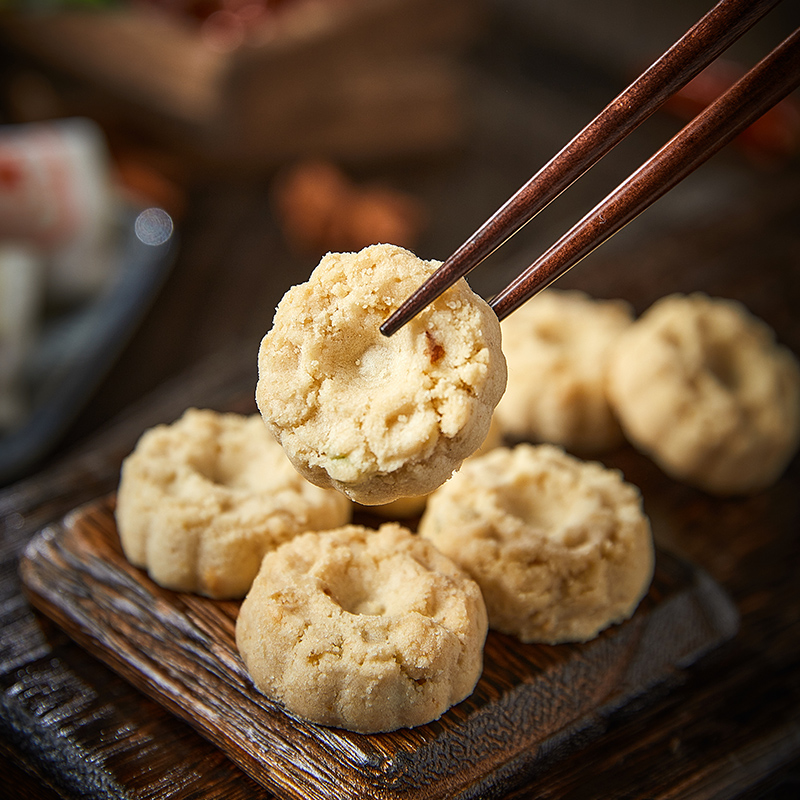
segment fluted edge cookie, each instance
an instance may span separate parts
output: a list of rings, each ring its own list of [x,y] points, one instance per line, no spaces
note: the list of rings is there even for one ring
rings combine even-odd
[[[156,583],[174,590],[193,592],[216,598],[241,598],[247,592],[265,553],[298,533],[347,523],[353,507],[341,494],[314,486],[297,473],[258,415],[222,414],[208,409],[188,409],[176,423],[154,426],[143,434],[122,466],[115,515],[123,551],[132,564],[145,569]]]
[[[396,523],[386,523],[375,531],[355,524],[327,532],[304,534],[267,555],[241,609],[236,625],[236,644],[256,687],[298,717],[321,724],[370,734],[420,725],[434,720],[471,693],[481,674],[487,625],[485,607],[478,585],[431,544]]]
[[[581,455],[597,455],[619,445],[625,440],[606,393],[606,369],[610,351],[617,339],[633,322],[633,308],[624,300],[599,300],[579,291],[548,289],[531,299],[501,322],[503,346],[508,368],[508,385],[495,413],[504,434],[511,439],[555,443]]]
[[[467,571],[482,588],[491,627],[527,642],[555,643],[590,640],[605,628],[630,617],[649,588],[654,568],[654,550],[648,517],[643,513],[639,491],[622,479],[620,473],[595,462],[581,461],[553,445],[521,444],[513,448],[500,448],[466,463],[458,473],[430,497],[418,531]]]
[[[791,351],[777,342],[773,330],[738,302],[697,293],[688,295],[672,294],[653,304],[615,344],[608,372],[609,395],[628,440],[655,461],[671,477],[717,495],[749,494],[768,487],[780,477],[800,444],[800,365]]]

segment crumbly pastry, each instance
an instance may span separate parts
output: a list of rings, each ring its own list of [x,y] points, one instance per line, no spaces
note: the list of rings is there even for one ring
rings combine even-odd
[[[528,301],[502,322],[503,347],[508,367],[508,386],[495,412],[504,433],[512,439],[554,443],[581,455],[598,454],[623,443],[622,432],[606,397],[605,374],[610,348],[633,321],[633,309],[623,300],[598,300],[580,291],[548,289]]]
[[[718,495],[748,494],[766,488],[778,479],[797,450],[800,439],[800,367],[794,354],[776,342],[773,330],[738,302],[699,294],[665,296],[644,313],[616,344],[608,373],[610,397],[628,439],[676,479]]]
[[[386,523],[376,530],[353,525],[326,532],[304,534],[268,554],[241,608],[236,625],[236,644],[256,687],[297,716],[316,723],[370,733],[420,725],[437,719],[450,707],[471,694],[481,674],[487,623],[485,606],[477,584],[432,545],[396,523]]]
[[[368,511],[386,519],[401,520],[417,517],[423,513],[429,494],[410,497],[401,497],[389,503],[381,505],[368,507]],[[478,457],[494,448],[502,445],[503,437],[495,416],[493,416],[488,435],[479,449],[467,459]]]
[[[528,642],[555,643],[590,640],[606,627],[629,618],[650,586],[654,567],[654,551],[649,521],[642,510],[639,490],[624,481],[618,471],[605,468],[598,463],[582,461],[549,444],[535,446],[525,443],[512,448],[501,448],[465,463],[461,470],[431,496],[418,531],[462,567],[480,584],[487,607],[490,627]]]
[[[256,394],[259,410],[297,469],[316,485],[336,488],[365,506],[386,503],[400,497],[426,494],[445,481],[486,438],[494,408],[505,387],[506,373],[498,320],[486,302],[472,292],[463,278],[391,337],[382,336],[378,326],[434,272],[439,262],[421,260],[405,249],[390,245],[374,245],[355,253],[330,253],[323,258],[307,282],[289,289],[276,310],[273,326],[263,339],[259,355],[259,377]]]
[[[189,409],[172,425],[160,425],[146,431],[123,464],[117,499],[116,520],[125,556],[135,565],[146,569],[153,580],[166,588],[202,594],[214,598],[240,598],[247,592],[266,552],[299,533],[344,524],[350,521],[352,505],[339,493],[314,486],[298,475],[258,415],[221,414],[210,410]]]

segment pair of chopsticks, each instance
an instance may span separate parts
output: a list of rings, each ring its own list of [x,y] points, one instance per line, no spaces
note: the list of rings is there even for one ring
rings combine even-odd
[[[500,208],[434,272],[380,327],[382,334],[390,336],[499,247],[766,14],[781,0],[722,0],[610,104]],[[800,84],[800,33],[798,29],[684,128],[489,302],[501,320],[584,258],[692,172]]]

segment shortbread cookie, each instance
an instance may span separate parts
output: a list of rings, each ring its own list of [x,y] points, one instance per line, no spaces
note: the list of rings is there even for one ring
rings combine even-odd
[[[273,326],[261,342],[256,400],[263,417],[298,470],[316,485],[337,488],[357,502],[374,506],[400,497],[426,494],[443,482],[485,440],[494,408],[505,387],[506,369],[501,347],[499,321],[486,303],[461,280],[391,337],[382,336],[378,326],[434,272],[439,262],[421,260],[405,249],[389,245],[373,245],[359,252],[325,255],[307,282],[289,289],[276,310]]]
[[[528,301],[502,322],[503,347],[508,367],[508,386],[495,412],[505,435],[512,439],[554,443],[574,452],[586,455],[604,452],[622,443],[622,432],[606,397],[605,374],[610,348],[633,321],[633,309],[623,300],[596,300],[583,292],[548,289]]]
[[[532,445],[525,443],[512,448],[500,448],[470,461],[430,497],[418,531],[465,569],[481,585],[492,629],[517,636],[524,642],[554,643],[589,640],[607,627],[630,617],[649,587],[654,569],[654,550],[648,517],[643,513],[638,489],[622,480],[620,473],[593,462],[583,462],[553,445]]]
[[[487,623],[485,606],[478,585],[430,544],[396,523],[385,523],[377,531],[353,524],[328,532],[303,534],[269,554],[241,607],[236,626],[236,643],[256,687],[297,716],[313,722],[368,733],[411,727],[435,720],[449,708],[471,694],[481,674]]]
[[[153,580],[166,588],[203,594],[215,598],[242,598],[249,588],[265,553],[301,532],[345,524],[350,520],[352,505],[341,494],[311,485],[295,470],[258,415],[221,414],[210,410],[189,409],[172,425],[160,425],[145,432],[123,464],[117,498],[116,521],[125,555],[133,564],[146,569]]]
[[[699,294],[671,295],[652,305],[616,344],[609,371],[609,394],[628,439],[673,477],[714,494],[725,495],[753,493],[770,485],[778,479],[797,450],[800,439],[800,367],[794,354],[776,342],[773,330],[738,302]]]

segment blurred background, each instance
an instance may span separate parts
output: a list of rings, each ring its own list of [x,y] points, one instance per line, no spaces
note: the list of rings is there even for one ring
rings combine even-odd
[[[380,240],[407,246],[423,258],[443,259],[712,4],[701,0],[559,0],[111,0],[3,2],[0,11],[0,486],[27,476],[85,440],[150,392],[219,357],[240,364],[244,382],[255,379],[257,349],[279,299],[292,284],[304,281],[326,250],[352,250]],[[800,257],[800,106],[793,96],[561,280],[600,297],[626,297],[640,312],[664,293],[698,291],[739,298],[774,327],[780,340],[800,353],[796,314]],[[793,30],[800,21],[798,4],[785,1],[701,76],[469,277],[474,289],[487,297],[501,288],[733,80]]]

